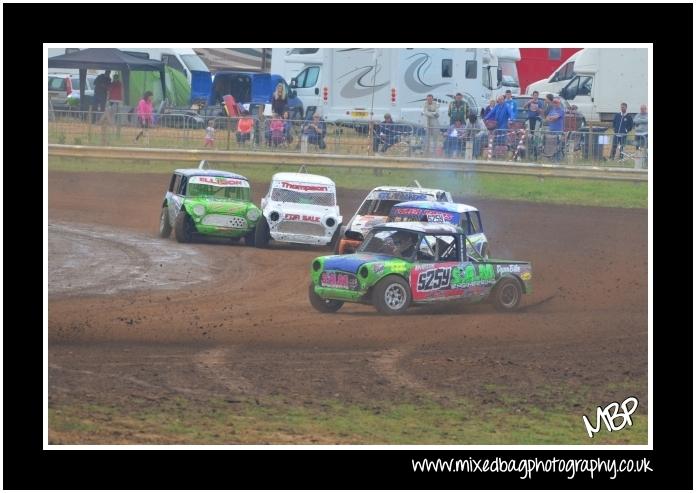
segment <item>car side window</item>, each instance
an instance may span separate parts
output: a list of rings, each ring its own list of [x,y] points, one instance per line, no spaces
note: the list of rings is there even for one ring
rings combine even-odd
[[[169,191],[173,192],[174,193],[178,193],[181,182],[182,176],[177,174],[174,174],[170,183]]]
[[[455,236],[437,236],[437,245],[438,261],[443,262],[455,262],[459,260],[459,250],[457,247],[457,241]]]
[[[176,189],[178,194],[184,196],[186,195],[187,177],[183,176],[182,175],[181,180],[181,181]]]
[[[435,256],[436,240],[434,236],[423,236],[419,244],[417,255],[417,260],[421,261],[430,262],[435,261]]]

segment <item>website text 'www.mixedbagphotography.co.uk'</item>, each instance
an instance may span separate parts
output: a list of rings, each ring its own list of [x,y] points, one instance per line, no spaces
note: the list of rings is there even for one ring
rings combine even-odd
[[[413,472],[461,472],[508,473],[515,472],[519,473],[521,479],[531,479],[532,475],[539,472],[546,473],[565,473],[568,479],[572,479],[578,474],[589,474],[592,479],[599,473],[610,474],[610,479],[614,479],[621,473],[629,473],[652,472],[649,459],[645,458],[639,459],[560,459],[556,458],[548,459],[503,459],[499,457],[492,459],[475,459],[471,457],[467,459],[431,460],[427,459],[419,460],[412,460]]]

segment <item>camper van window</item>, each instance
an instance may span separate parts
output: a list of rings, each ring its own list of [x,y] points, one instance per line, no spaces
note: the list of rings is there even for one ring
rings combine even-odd
[[[318,48],[295,48],[291,50],[289,54],[291,55],[296,54],[302,55],[307,54],[313,54],[317,52],[318,52]]]
[[[296,88],[309,88],[314,87],[318,79],[320,67],[309,67],[297,75],[296,79],[297,83]]]
[[[475,60],[468,60],[467,62],[466,60],[465,73],[465,77],[468,79],[476,79],[477,77],[477,61]]]
[[[65,54],[68,54],[80,51],[80,49],[78,48],[66,48],[65,50]]]
[[[184,63],[189,69],[193,71],[197,71],[208,72],[208,68],[203,61],[198,55],[194,54],[188,54],[184,55],[180,55]]]
[[[442,62],[442,77],[445,78],[451,78],[452,76],[452,59],[443,59]]]
[[[561,56],[561,49],[559,48],[550,48],[548,51],[548,56],[549,60],[560,60]]]

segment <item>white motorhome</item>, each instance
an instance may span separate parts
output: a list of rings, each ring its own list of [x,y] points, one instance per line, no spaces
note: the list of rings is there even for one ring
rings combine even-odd
[[[493,97],[504,93],[509,89],[513,95],[520,95],[520,88],[519,77],[517,67],[517,62],[521,60],[521,54],[519,48],[492,48],[491,53],[496,61],[492,62],[493,65],[497,65],[501,70],[501,76],[500,87],[493,91]]]
[[[575,75],[574,66],[577,59],[584,50],[580,50],[572,55],[547,78],[537,81],[528,85],[526,92],[530,96],[534,91],[538,91],[540,94],[549,92],[557,94]]]
[[[497,79],[497,67],[490,66],[490,50],[484,48],[439,49],[402,48],[274,48],[271,72],[281,74],[289,81],[307,110],[314,106],[327,121],[358,121],[381,120],[385,113],[390,113],[395,121],[423,125],[425,121],[421,111],[428,93],[440,102],[440,123],[448,126],[447,109],[457,92],[462,94],[472,110],[477,111],[486,105],[491,94],[490,84],[484,84],[486,75],[490,81],[490,70],[494,71],[493,77]]]
[[[648,48],[593,48],[583,50],[576,60],[574,67],[576,75],[560,90],[560,95],[582,112],[588,120],[612,121],[622,102],[627,103],[629,113],[634,114],[638,112],[640,105],[648,102]]]

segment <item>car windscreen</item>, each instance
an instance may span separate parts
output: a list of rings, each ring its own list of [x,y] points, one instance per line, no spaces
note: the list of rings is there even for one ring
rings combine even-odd
[[[273,183],[271,194],[271,199],[274,201],[291,203],[332,207],[336,205],[335,190],[333,186],[321,184],[313,184],[282,181]]]
[[[224,177],[202,176],[194,176],[189,179],[186,192],[188,197],[202,197],[216,199],[246,201],[250,201],[250,190],[248,182],[244,180],[235,179]]]
[[[483,232],[483,229],[480,220],[479,212],[467,212],[468,222],[468,234],[472,235]]]
[[[404,201],[402,200],[388,200],[370,199],[365,201],[358,211],[357,215],[363,215],[388,216],[393,206]]]
[[[406,260],[412,259],[415,254],[418,243],[418,233],[400,230],[381,229],[377,229],[369,232],[365,239],[358,249],[358,252],[380,254],[398,257]]]

